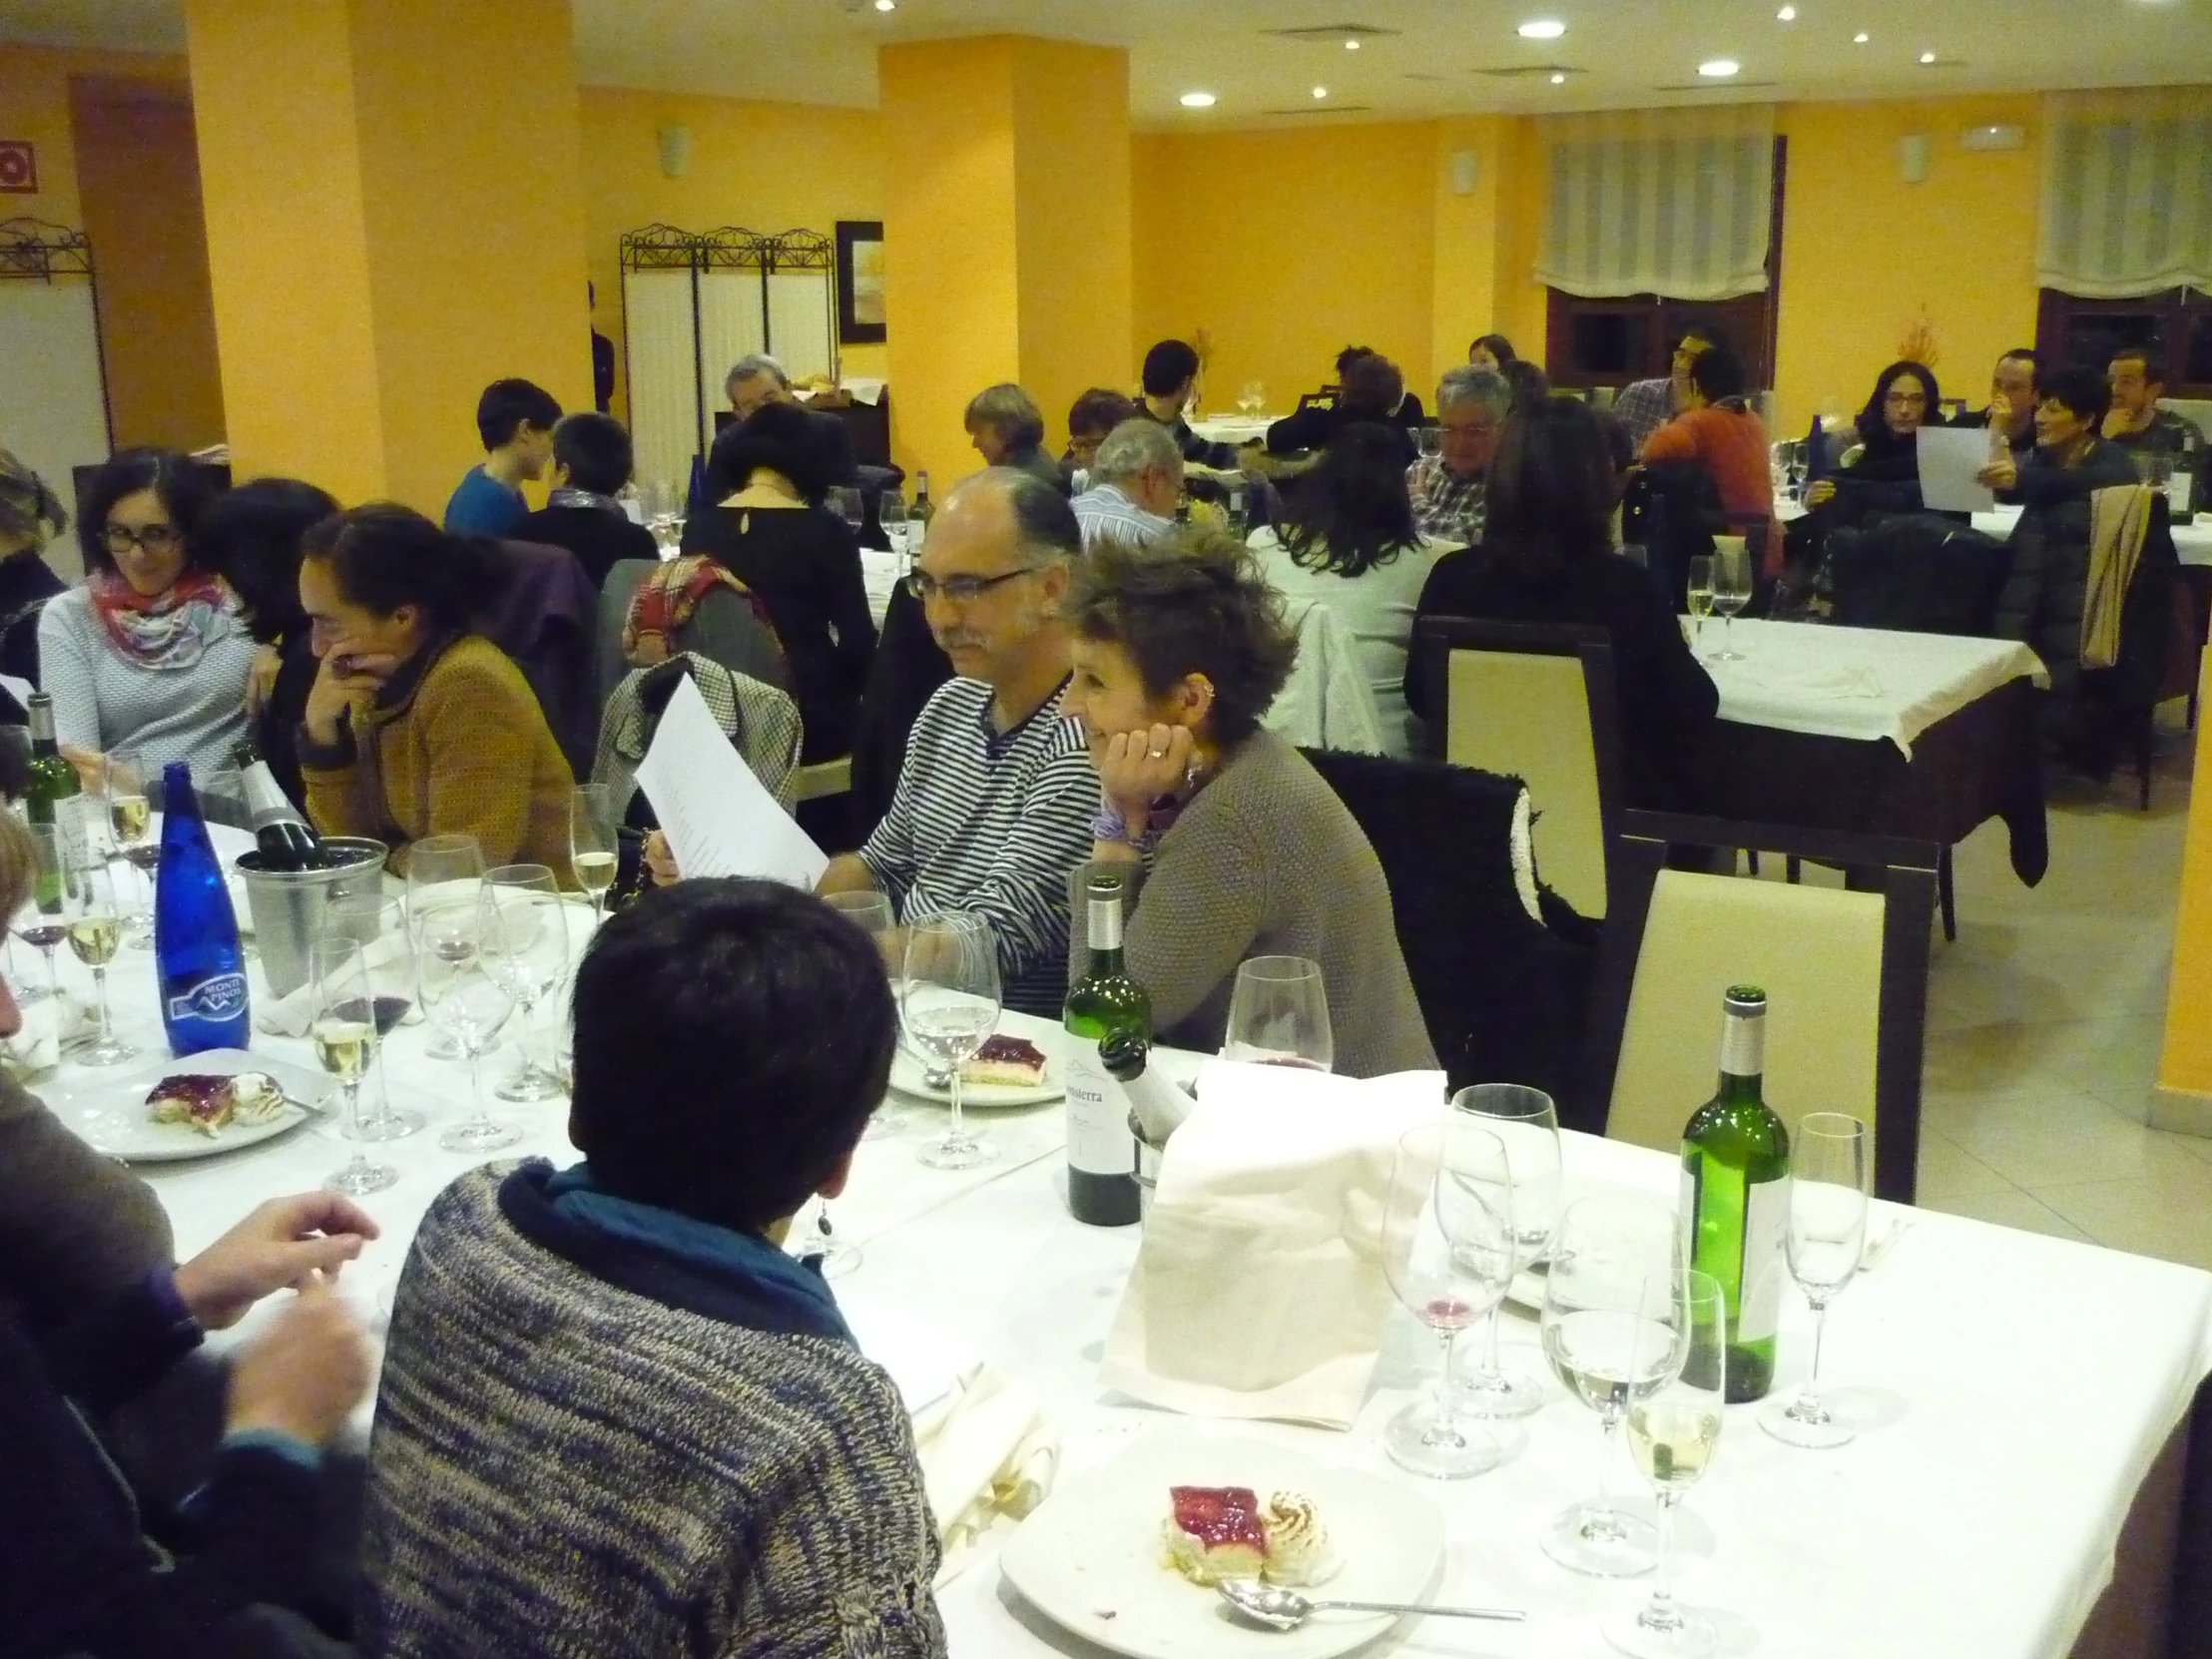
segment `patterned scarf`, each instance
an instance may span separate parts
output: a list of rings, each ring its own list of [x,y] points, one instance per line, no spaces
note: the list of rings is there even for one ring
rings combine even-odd
[[[143,596],[116,570],[95,571],[87,579],[90,599],[110,639],[124,656],[139,667],[164,671],[187,671],[197,665],[220,620],[237,612],[237,600],[223,580],[209,572],[187,569],[163,594]]]
[[[627,513],[622,503],[614,497],[596,492],[567,486],[559,486],[550,491],[548,501],[549,506],[565,508],[594,508],[627,517]]]
[[[741,579],[710,556],[689,553],[663,563],[642,581],[633,599],[622,634],[623,656],[636,667],[655,667],[680,648],[675,636],[689,621],[705,597],[725,585],[745,599],[781,654],[782,648],[766,606]]]

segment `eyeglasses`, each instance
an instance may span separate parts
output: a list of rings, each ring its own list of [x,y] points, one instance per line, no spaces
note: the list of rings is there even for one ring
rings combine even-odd
[[[102,528],[102,543],[109,552],[119,554],[136,547],[150,554],[161,554],[171,551],[181,543],[182,538],[175,526],[165,523],[150,524],[136,530],[124,525],[110,523]]]
[[[956,575],[939,579],[917,569],[903,577],[904,584],[911,595],[925,603],[933,598],[941,597],[955,604],[967,605],[1001,584],[1032,573],[1033,567],[1024,567],[993,576]]]

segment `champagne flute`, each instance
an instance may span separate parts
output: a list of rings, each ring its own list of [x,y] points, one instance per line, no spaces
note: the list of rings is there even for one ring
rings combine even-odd
[[[1649,1198],[1611,1195],[1581,1199],[1565,1211],[1547,1278],[1540,1328],[1544,1352],[1561,1383],[1600,1415],[1602,1440],[1597,1496],[1563,1510],[1539,1534],[1545,1553],[1570,1570],[1608,1577],[1633,1576],[1652,1569],[1656,1561],[1656,1532],[1649,1522],[1618,1512],[1609,1493],[1616,1432],[1629,1406],[1654,1392],[1665,1379],[1661,1371],[1637,1371],[1645,1322],[1643,1287],[1650,1274],[1680,1272],[1675,1218],[1663,1205]]]
[[[564,1092],[557,1078],[538,1062],[534,1050],[536,1010],[546,995],[560,983],[568,965],[566,917],[553,871],[543,864],[509,864],[487,870],[483,886],[485,900],[495,906],[503,925],[491,937],[483,956],[485,968],[511,993],[518,1006],[519,1063],[514,1075],[495,1091],[500,1099],[518,1102],[535,1102],[557,1098]]]
[[[67,887],[60,832],[54,825],[30,825],[35,854],[35,873],[33,901],[29,919],[15,924],[15,934],[39,949],[45,960],[47,979],[46,996],[60,998],[56,949],[69,933],[64,914],[64,897]]]
[[[1823,1449],[1845,1445],[1857,1436],[1857,1424],[1829,1408],[1819,1397],[1818,1385],[1826,1312],[1831,1302],[1856,1276],[1864,1253],[1872,1170],[1872,1134],[1866,1122],[1845,1114],[1818,1111],[1802,1118],[1792,1144],[1791,1181],[1785,1251],[1790,1271],[1812,1308],[1814,1319],[1812,1365],[1799,1395],[1787,1403],[1773,1399],[1760,1412],[1761,1425],[1776,1438],[1800,1447]]]
[[[432,1018],[453,1037],[458,1050],[469,1062],[473,1116],[439,1136],[439,1146],[452,1152],[479,1153],[500,1149],[519,1140],[519,1130],[491,1118],[484,1105],[480,1058],[515,1007],[514,996],[484,967],[487,954],[504,947],[501,916],[485,890],[471,903],[454,902],[449,893],[414,917],[421,994]]]
[[[150,841],[151,812],[148,782],[153,773],[139,749],[126,746],[105,753],[98,770],[102,798],[117,851],[136,871],[133,908],[127,923],[133,948],[153,948],[152,877],[159,860],[159,844]]]
[[[925,1061],[950,1067],[948,1125],[943,1137],[918,1149],[917,1159],[928,1168],[964,1171],[996,1160],[998,1147],[966,1131],[963,1117],[960,1069],[995,1029],[1001,1006],[1000,980],[994,940],[986,917],[955,910],[910,923],[906,929],[900,1011],[908,1038]]]
[[[399,1024],[422,1022],[413,946],[403,901],[383,898],[380,887],[334,897],[324,914],[323,938],[347,938],[360,943],[368,992],[367,1004],[352,1012],[373,1022],[377,1059],[383,1059],[384,1041]],[[426,1122],[421,1112],[391,1107],[388,1064],[376,1065],[378,1085],[375,1108],[362,1114],[352,1131],[361,1141],[378,1142],[403,1138],[421,1130]]]
[[[902,966],[903,945],[888,895],[872,889],[834,892],[824,896],[826,903],[870,935],[882,957],[886,973],[895,980]],[[905,1116],[885,1101],[870,1115],[860,1137],[863,1141],[894,1136],[905,1127]],[[826,1245],[826,1272],[841,1271],[832,1265],[849,1247],[833,1240]],[[830,1241],[825,1202],[821,1232]]]
[[[1754,586],[1748,549],[1742,537],[1723,537],[1717,539],[1711,567],[1711,607],[1724,616],[1724,636],[1721,648],[1712,657],[1712,661],[1741,661],[1744,657],[1731,649],[1733,617],[1752,600]]]
[[[420,838],[408,846],[406,897],[409,930],[417,960],[420,954],[422,917],[430,908],[459,903],[472,907],[477,903],[484,866],[478,838],[467,833],[447,833]],[[455,1059],[463,1056],[451,1035],[440,1026],[426,1051],[434,1059]],[[428,1008],[418,994],[416,1005]],[[496,1042],[487,1042],[487,1053]]]
[[[576,787],[571,798],[571,836],[572,864],[579,886],[592,897],[595,927],[604,920],[604,900],[616,877],[618,858],[618,819],[611,787],[603,784],[587,784]]]
[[[359,1086],[378,1046],[371,988],[360,941],[346,935],[327,933],[312,944],[310,954],[316,1007],[308,1032],[319,1065],[339,1080],[344,1096],[344,1121],[354,1146],[345,1166],[324,1180],[324,1189],[354,1197],[380,1191],[396,1183],[398,1172],[389,1165],[369,1163],[365,1150]]]
[[[1692,646],[1694,655],[1701,655],[1703,621],[1713,609],[1713,557],[1699,554],[1688,561],[1686,599],[1688,613],[1693,620]]]
[[[1400,1304],[1441,1339],[1440,1369],[1432,1397],[1412,1401],[1390,1417],[1383,1430],[1383,1447],[1394,1462],[1414,1473],[1437,1478],[1469,1477],[1495,1467],[1503,1451],[1488,1429],[1461,1418],[1451,1366],[1453,1340],[1493,1311],[1511,1282],[1515,1254],[1511,1218],[1511,1190],[1503,1141],[1469,1116],[1455,1116],[1413,1129],[1399,1137],[1382,1220],[1382,1253],[1387,1278]]]
[[[89,851],[84,865],[77,872],[77,888],[67,921],[69,943],[80,961],[93,968],[99,1023],[96,1035],[78,1052],[76,1058],[89,1065],[114,1065],[134,1057],[141,1051],[114,1033],[107,984],[107,968],[121,945],[123,922],[110,868],[97,851]]]
[[[1555,1103],[1541,1090],[1514,1084],[1479,1084],[1456,1092],[1452,1107],[1496,1135],[1505,1149],[1513,1219],[1514,1275],[1530,1270],[1545,1259],[1563,1204],[1563,1173]],[[1479,1416],[1513,1418],[1534,1413],[1549,1396],[1540,1379],[1519,1370],[1505,1371],[1499,1360],[1499,1311],[1494,1305],[1487,1317],[1480,1362],[1471,1376],[1462,1376],[1458,1382],[1461,1406]]]
[[[1673,1599],[1672,1548],[1676,1509],[1684,1493],[1706,1471],[1724,1422],[1727,1342],[1725,1297],[1719,1282],[1703,1272],[1654,1274],[1646,1283],[1633,1373],[1665,1375],[1666,1380],[1653,1393],[1628,1408],[1628,1443],[1633,1461],[1653,1487],[1661,1510],[1653,1594],[1636,1614],[1609,1622],[1603,1632],[1613,1647],[1635,1659],[1698,1659],[1715,1651],[1719,1640],[1710,1619]]]
[[[1310,959],[1285,954],[1252,957],[1240,965],[1234,985],[1221,1054],[1224,1059],[1328,1072],[1334,1068],[1334,1043],[1327,990],[1320,965]]]

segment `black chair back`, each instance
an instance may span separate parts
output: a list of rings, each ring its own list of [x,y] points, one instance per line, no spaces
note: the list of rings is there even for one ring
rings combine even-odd
[[[1829,536],[1826,553],[1835,622],[1842,625],[1940,634],[1987,636],[1993,633],[1997,600],[2011,563],[2008,544],[1934,513],[1879,515],[1858,528],[1840,528]]]

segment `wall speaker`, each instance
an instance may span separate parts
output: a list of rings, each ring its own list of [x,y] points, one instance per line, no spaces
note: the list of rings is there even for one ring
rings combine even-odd
[[[1911,134],[1898,140],[1898,159],[1900,176],[1905,183],[1916,184],[1925,182],[1929,176],[1931,166],[1932,144],[1928,134]]]
[[[672,179],[682,179],[687,173],[690,165],[693,135],[689,126],[671,125],[660,128],[658,134],[661,167],[665,177]]]
[[[1461,196],[1472,195],[1476,189],[1478,173],[1478,154],[1470,148],[1452,151],[1449,158],[1450,187],[1453,194]]]

